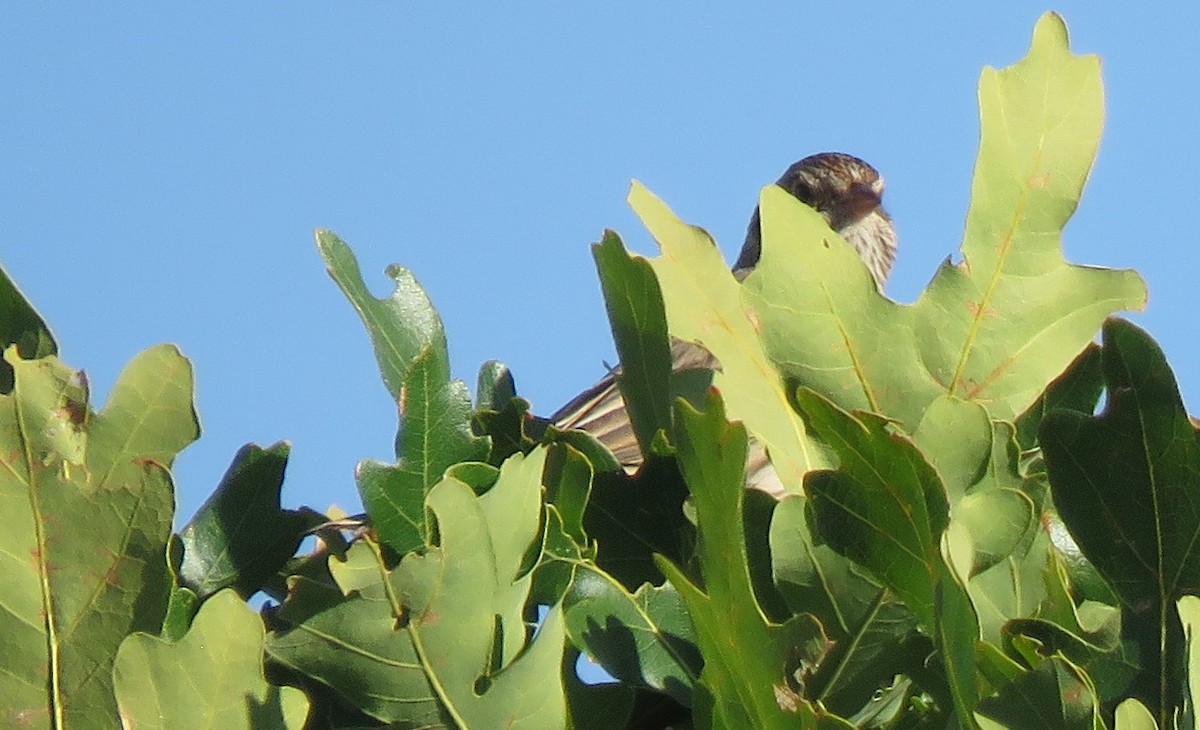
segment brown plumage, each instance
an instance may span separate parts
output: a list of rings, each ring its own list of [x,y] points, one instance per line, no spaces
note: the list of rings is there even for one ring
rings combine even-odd
[[[776,184],[821,214],[833,229],[858,252],[881,290],[893,264],[896,250],[896,235],[890,218],[880,204],[885,181],[874,168],[859,158],[840,153],[821,153],[804,158],[787,169]],[[549,420],[559,429],[583,429],[608,447],[627,471],[633,472],[641,463],[642,457],[615,378],[617,373],[611,373],[558,410]],[[747,467],[747,485],[780,496],[784,490],[763,449],[752,441]],[[674,372],[716,368],[720,365],[711,354],[694,344],[672,339],[671,352]],[[757,206],[752,215],[743,247],[732,270],[740,281],[757,265],[762,251],[760,216]]]

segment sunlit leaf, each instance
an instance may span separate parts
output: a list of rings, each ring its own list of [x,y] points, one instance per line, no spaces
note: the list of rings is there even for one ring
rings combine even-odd
[[[261,620],[234,591],[222,591],[204,603],[186,635],[174,644],[147,634],[133,634],[122,643],[114,666],[115,688],[124,727],[142,730],[168,730],[191,727],[297,730],[304,727],[310,704],[300,689],[269,685],[264,678],[263,663],[264,628]]]
[[[56,723],[100,728],[117,726],[116,704],[112,694],[111,665],[122,638],[131,631],[160,632],[172,584],[166,558],[175,497],[168,469],[178,451],[197,437],[198,427],[192,404],[191,364],[172,346],[156,346],[137,355],[121,373],[102,412],[91,411],[85,379],[53,357],[23,361],[13,347],[4,355],[16,374],[13,393],[0,396],[0,496],[10,525],[0,535],[0,636],[4,637],[6,671],[0,673],[0,724],[46,726]]]

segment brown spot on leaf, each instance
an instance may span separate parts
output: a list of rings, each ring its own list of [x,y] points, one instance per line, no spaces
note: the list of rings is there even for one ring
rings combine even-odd
[[[754,309],[746,308],[745,313],[755,331],[761,333],[762,329],[761,323]]]
[[[794,713],[798,712],[802,697],[785,683],[779,683],[772,686],[775,699],[779,707],[785,711]]]
[[[86,403],[70,399],[66,399],[57,413],[58,416],[67,420],[77,429],[83,426],[86,419]]]
[[[969,301],[966,306],[973,316],[978,317],[988,318],[997,316],[1000,313],[993,307],[980,308],[979,302]]]

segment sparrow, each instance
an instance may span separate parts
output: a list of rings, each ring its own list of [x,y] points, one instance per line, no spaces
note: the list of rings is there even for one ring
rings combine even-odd
[[[836,152],[827,152],[809,156],[791,165],[775,184],[822,215],[830,227],[855,249],[871,273],[880,293],[892,268],[897,248],[897,239],[892,220],[882,206],[884,179],[876,169],[858,157]],[[617,383],[621,371],[617,368],[556,411],[548,420],[560,430],[578,429],[589,433],[608,448],[629,474],[635,472],[644,461]],[[752,439],[747,462],[746,485],[780,497],[787,493],[771,465],[764,449]],[[672,368],[677,373],[692,370],[715,370],[720,366],[712,354],[698,345],[672,338],[671,346]],[[733,268],[734,277],[741,282],[758,264],[762,251],[760,212],[757,205],[751,217],[743,246]]]

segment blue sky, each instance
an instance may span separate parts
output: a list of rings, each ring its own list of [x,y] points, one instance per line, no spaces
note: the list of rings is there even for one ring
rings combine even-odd
[[[523,4],[518,9],[415,8],[405,4],[207,4],[202,8],[131,2],[116,8],[10,5],[0,25],[0,260],[50,322],[67,363],[88,371],[96,398],[103,398],[126,360],[157,341],[175,341],[194,362],[203,436],[177,460],[177,493],[183,520],[205,499],[242,443],[293,441],[284,503],[357,506],[352,469],[360,457],[391,458],[396,413],[376,373],[367,337],[314,251],[312,228],[331,227],[354,247],[377,294],[389,291],[383,267],[395,261],[414,269],[446,321],[455,373],[473,386],[479,363],[494,357],[508,363],[537,411],[546,414],[601,375],[613,351],[588,245],[610,226],[635,250],[654,254],[654,245],[623,202],[630,178],[639,178],[689,221],[707,228],[732,260],[759,190],[795,159],[824,149],[852,152],[874,163],[888,178],[887,205],[900,231],[900,258],[887,292],[910,302],[960,241],[978,132],[975,86],[982,65],[1005,66],[1023,55],[1042,5],[1013,1],[985,11],[957,6],[920,10],[880,3],[697,10],[679,3]],[[1197,87],[1199,7],[1177,3],[1169,13],[1081,2],[1061,4],[1076,51],[1101,54],[1108,98],[1106,137],[1080,208],[1064,235],[1071,261],[1139,269],[1150,284],[1150,307],[1133,318],[1160,339],[1189,398],[1200,398],[1200,346],[1195,335],[1193,279],[1197,273],[1195,171],[1200,159]]]

